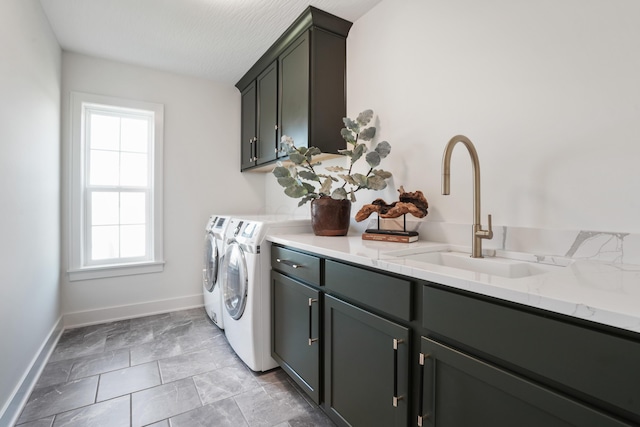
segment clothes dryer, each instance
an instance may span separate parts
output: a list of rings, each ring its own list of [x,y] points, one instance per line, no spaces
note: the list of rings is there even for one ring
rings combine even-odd
[[[224,257],[223,270],[223,318],[227,340],[236,353],[252,371],[264,371],[277,367],[277,363],[271,356],[271,292],[270,281],[271,243],[265,239],[268,234],[290,234],[311,232],[311,224],[309,219],[295,219],[279,216],[253,216],[241,218],[233,218],[227,230],[227,246]]]
[[[229,216],[213,215],[209,219],[206,228],[204,254],[203,283],[204,306],[206,312],[209,317],[219,328],[224,329],[224,325],[222,311],[222,293],[221,284],[222,278],[221,269],[226,245],[225,241],[226,231],[231,219]]]

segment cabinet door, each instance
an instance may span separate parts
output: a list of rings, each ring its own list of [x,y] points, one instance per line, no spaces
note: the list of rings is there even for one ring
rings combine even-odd
[[[325,294],[325,358],[325,384],[324,401],[325,409],[333,420],[340,425],[359,426],[367,427],[374,426],[406,426],[408,413],[409,330],[406,328]]]
[[[319,339],[320,327],[320,293],[312,288],[272,270],[272,356],[300,387],[307,392],[314,402],[319,403],[320,399],[319,387],[320,383],[320,343]]]
[[[276,159],[277,133],[277,119],[278,91],[277,62],[274,62],[264,71],[259,75],[256,81],[257,85],[258,107],[257,113],[258,131],[257,164],[259,165]]]
[[[439,343],[422,336],[420,346],[420,365],[421,391],[418,402],[418,419],[410,425],[437,427],[499,426],[538,427],[573,426],[588,427],[623,426],[628,425],[569,398]]]
[[[309,129],[309,96],[310,84],[309,61],[309,33],[306,32],[293,42],[291,46],[280,55],[279,60],[280,90],[280,103],[279,114],[280,136],[285,135],[292,137],[297,147],[308,147]]]
[[[255,144],[257,140],[256,135],[256,109],[257,95],[255,82],[253,82],[241,92],[241,171],[255,165]]]

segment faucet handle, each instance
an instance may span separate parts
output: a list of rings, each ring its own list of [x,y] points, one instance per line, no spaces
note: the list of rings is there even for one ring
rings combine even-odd
[[[476,231],[475,235],[478,237],[485,239],[492,239],[493,235],[492,226],[492,216],[490,213],[488,216],[488,228],[487,230],[483,230],[481,229]]]

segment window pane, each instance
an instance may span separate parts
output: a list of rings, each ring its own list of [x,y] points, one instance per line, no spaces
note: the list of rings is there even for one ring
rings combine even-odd
[[[147,186],[147,154],[121,153],[121,162],[120,185],[127,186]]]
[[[112,116],[93,113],[90,113],[90,137],[90,147],[93,149],[119,150],[120,140],[120,118]]]
[[[93,192],[91,195],[91,225],[95,226],[98,225],[118,225],[119,216],[118,207],[119,203],[118,199],[119,193],[115,192]]]
[[[95,150],[91,150],[90,157],[90,165],[89,169],[90,177],[90,185],[118,185],[119,173],[119,153],[117,152]]]
[[[121,227],[121,255],[123,258],[130,257],[144,257],[146,254],[146,240],[145,225],[126,225]]]
[[[121,145],[120,149],[123,151],[129,151],[145,153],[148,151],[148,119],[128,118],[123,118],[121,124],[122,128],[121,133]]]
[[[121,193],[120,204],[120,224],[146,224],[146,193],[131,193],[125,192]]]
[[[118,258],[119,254],[119,226],[93,226],[92,231],[91,260],[98,260]]]

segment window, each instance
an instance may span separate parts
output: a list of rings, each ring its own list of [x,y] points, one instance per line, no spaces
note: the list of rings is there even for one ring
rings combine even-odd
[[[72,189],[70,223],[71,240],[70,269],[70,279],[74,280],[162,271],[162,185],[163,109],[162,105],[73,92],[71,96],[72,119],[71,124],[72,146],[71,185]]]

